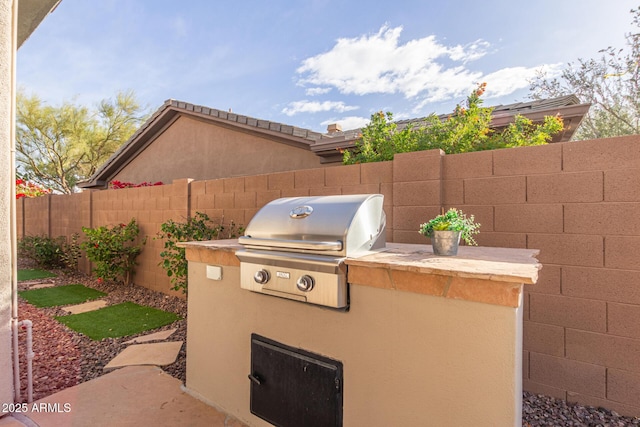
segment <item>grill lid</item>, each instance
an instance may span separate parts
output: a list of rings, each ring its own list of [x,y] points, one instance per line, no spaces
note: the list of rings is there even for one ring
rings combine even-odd
[[[244,235],[238,241],[247,248],[312,253],[335,256],[358,256],[368,251],[382,248],[386,245],[385,234],[386,217],[383,208],[383,194],[363,194],[361,195],[347,195],[281,198],[268,203],[256,214],[247,227]]]

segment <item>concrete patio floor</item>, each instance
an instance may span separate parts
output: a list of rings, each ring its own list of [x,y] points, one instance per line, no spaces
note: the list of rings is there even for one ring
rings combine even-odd
[[[127,366],[92,380],[67,389],[28,405],[30,411],[0,418],[0,427],[63,427],[140,426],[247,427],[233,417],[220,412],[187,394],[181,388],[181,382],[155,366]],[[32,409],[41,409],[40,413]]]

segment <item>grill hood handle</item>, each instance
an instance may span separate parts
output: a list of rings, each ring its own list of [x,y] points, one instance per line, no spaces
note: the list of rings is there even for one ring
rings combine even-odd
[[[340,251],[343,247],[343,241],[306,241],[282,239],[256,238],[249,236],[240,236],[238,240],[240,244],[249,247],[265,247],[283,249],[281,248],[292,249],[307,249],[319,251]]]

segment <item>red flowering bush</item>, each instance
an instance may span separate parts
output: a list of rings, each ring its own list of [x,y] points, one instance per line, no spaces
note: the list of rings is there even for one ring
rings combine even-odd
[[[42,196],[51,193],[51,189],[45,188],[37,184],[20,179],[16,179],[16,199],[27,198],[32,198]]]
[[[110,182],[109,187],[111,189],[137,188],[142,187],[152,186],[165,185],[160,181],[154,183],[150,182],[144,182],[136,184],[135,183],[118,181],[119,180],[114,180]]]

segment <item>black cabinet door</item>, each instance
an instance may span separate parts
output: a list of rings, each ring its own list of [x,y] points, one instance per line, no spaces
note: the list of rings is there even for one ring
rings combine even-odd
[[[307,351],[290,347],[252,333],[251,340],[251,373],[249,377],[251,381],[250,412],[278,427],[342,427],[342,390],[343,372],[342,363]]]

